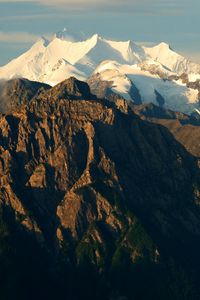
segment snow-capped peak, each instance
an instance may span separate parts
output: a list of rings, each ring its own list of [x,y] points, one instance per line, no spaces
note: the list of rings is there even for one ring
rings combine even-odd
[[[96,42],[100,41],[104,39],[101,37],[96,33],[97,34],[93,34],[91,38],[87,39],[94,42],[94,43],[98,43]]]
[[[169,44],[165,42],[162,42],[157,45],[153,47],[155,48],[159,48],[160,50],[164,49],[162,50],[172,50]]]
[[[69,77],[74,76],[81,80],[85,80],[93,74],[100,74],[99,78],[113,82],[113,90],[122,95],[129,100],[133,96],[135,87],[140,92],[142,101],[146,102],[150,101],[156,103],[156,98],[158,94],[165,99],[165,104],[168,108],[179,109],[182,111],[190,111],[197,107],[199,94],[197,88],[188,88],[181,80],[169,78],[176,78],[183,73],[187,73],[189,79],[191,73],[193,78],[199,78],[200,74],[200,65],[192,63],[182,56],[172,50],[168,44],[163,42],[153,47],[144,47],[139,45],[130,39],[126,41],[117,41],[104,38],[97,34],[94,34],[88,38],[83,38],[83,34],[77,34],[65,27],[63,30],[56,33],[53,39],[49,40],[43,37],[39,40],[26,52],[6,65],[0,68],[0,79],[8,79],[18,77],[23,77],[32,80],[44,82],[53,85]]]
[[[161,42],[161,43],[153,47],[143,47],[144,51],[148,55],[154,60],[160,63],[171,71],[176,73],[180,75],[184,73],[190,74],[191,73],[200,73],[200,65],[193,63],[181,55],[172,50],[172,49],[169,44],[165,43],[166,42]]]

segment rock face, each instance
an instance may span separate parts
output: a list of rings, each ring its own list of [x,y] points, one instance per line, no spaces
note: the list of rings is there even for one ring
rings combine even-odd
[[[122,100],[117,104],[104,100],[100,100],[91,94],[88,85],[71,78],[35,97],[18,111],[0,116],[0,201],[3,213],[10,217],[5,220],[13,235],[28,237],[50,257],[49,267],[56,276],[51,287],[51,279],[45,278],[50,288],[46,295],[60,299],[121,299],[146,298],[148,293],[150,299],[171,299],[183,299],[183,293],[189,299],[199,299],[196,295],[196,279],[199,273],[197,263],[200,247],[200,187],[198,161],[177,142],[165,127],[141,120]],[[170,261],[173,261],[184,270],[179,272],[184,279],[179,280],[180,289],[176,293],[172,286],[168,287],[167,276],[172,276],[169,285],[173,282],[177,269],[171,270]],[[38,294],[42,283],[34,277],[33,283],[27,285]],[[165,286],[156,286],[158,278]],[[143,283],[147,285],[145,291],[141,288]],[[34,256],[33,250],[29,249],[30,256]],[[156,277],[153,281],[152,271]],[[79,268],[75,274],[74,268]],[[23,299],[27,299],[26,293]]]
[[[94,74],[88,78],[87,82],[93,94],[97,96],[98,98],[102,99],[106,98],[107,99],[116,102],[119,98],[124,99],[122,96],[112,91],[113,83],[115,82],[111,81],[103,80],[102,81],[101,76],[98,72],[97,74]],[[129,98],[132,99],[132,102],[137,105],[142,104],[142,99],[140,93],[140,92],[132,81],[130,79],[129,83],[130,82]]]

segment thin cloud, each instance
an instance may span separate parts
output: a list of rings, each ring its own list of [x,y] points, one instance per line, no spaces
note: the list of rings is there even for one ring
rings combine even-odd
[[[107,0],[10,0],[4,1],[6,0],[0,0],[0,3],[18,3],[16,2],[26,3],[28,2],[37,4],[39,3],[45,5],[52,6],[50,5],[56,6],[61,5],[78,6],[78,5],[83,6],[92,5],[96,6],[99,5],[103,5],[108,4]],[[121,0],[110,0],[112,3],[118,5],[118,3],[123,3],[123,1]],[[144,0],[142,1],[146,1],[148,0]],[[129,0],[128,1],[129,3]]]
[[[140,7],[144,9],[145,9],[146,5],[148,9],[152,7],[162,7],[174,9],[176,7],[180,7],[183,3],[184,2],[179,2],[179,0],[173,1],[175,0],[167,0],[169,1],[163,0],[108,0],[110,1],[104,0],[10,0],[4,1],[6,0],[0,0],[0,3],[25,3],[39,4],[47,6],[57,6],[55,7],[61,6],[65,7],[69,9],[72,8],[81,9],[85,7],[86,8],[102,7],[106,8],[111,6],[114,10],[119,8],[120,7],[124,7],[135,8]]]
[[[46,14],[38,14],[22,15],[18,15],[2,16],[0,18],[1,21],[22,21],[39,20],[49,19],[56,18],[58,17],[58,14],[54,13],[50,13]],[[61,15],[60,13],[59,16],[59,18],[63,18],[66,19],[66,14]]]
[[[6,32],[0,31],[0,42],[9,43],[16,43],[20,44],[31,43],[35,42],[38,38],[39,40],[39,35],[32,34],[27,32]]]
[[[86,13],[95,11],[96,14],[104,13],[112,15],[119,14],[131,14],[137,16],[161,16],[159,15],[168,16],[172,16],[183,15],[184,11],[188,11],[185,7],[185,0],[179,1],[181,0],[122,0],[60,0],[4,0],[0,0],[0,5],[4,3],[5,5],[9,3],[15,5],[18,3],[22,5],[28,3],[32,5],[44,8],[48,6],[48,11],[53,10],[60,13],[62,12],[69,13],[73,12],[73,14],[82,13]]]

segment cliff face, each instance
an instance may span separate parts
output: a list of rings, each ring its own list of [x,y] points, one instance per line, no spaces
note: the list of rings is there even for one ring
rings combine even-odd
[[[26,234],[53,255],[54,260],[65,253],[63,265],[68,263],[78,265],[89,261],[100,273],[110,270],[121,270],[124,258],[130,265],[146,261],[155,266],[162,265],[167,258],[172,257],[185,267],[190,269],[194,267],[198,256],[200,245],[200,214],[199,210],[200,194],[199,171],[196,159],[183,148],[164,127],[143,121],[133,113],[122,99],[115,104],[105,100],[99,100],[91,94],[87,85],[72,78],[35,96],[27,105],[23,105],[17,112],[1,115],[0,121],[0,202],[3,210],[12,216],[12,224],[16,224],[18,234]],[[126,294],[124,284],[119,290],[115,287],[108,289],[105,299],[112,297],[125,296],[129,298],[131,282]],[[188,265],[183,264],[187,254]],[[141,292],[136,289],[135,296]],[[128,271],[124,271],[127,277]]]

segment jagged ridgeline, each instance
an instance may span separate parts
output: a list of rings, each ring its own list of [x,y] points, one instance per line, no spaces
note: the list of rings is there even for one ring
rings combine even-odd
[[[3,88],[6,95],[6,110],[1,105],[0,128],[0,299],[12,300],[23,299],[59,299],[80,300],[84,299],[133,300],[159,299],[188,300],[200,299],[199,282],[200,269],[199,264],[200,242],[200,182],[198,160],[184,148],[165,127],[140,119],[122,98],[112,100],[100,99],[90,93],[90,89],[86,83],[71,78],[51,88],[48,86],[22,80],[9,81]],[[1,103],[5,100],[1,95]]]

